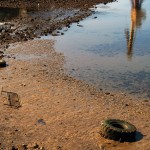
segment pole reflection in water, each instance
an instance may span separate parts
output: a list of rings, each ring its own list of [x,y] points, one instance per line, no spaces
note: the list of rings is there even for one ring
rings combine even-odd
[[[142,2],[143,4],[144,0],[131,0],[131,17],[130,32],[129,29],[126,29],[125,31],[127,43],[127,55],[129,60],[133,59],[132,58],[133,51],[133,47],[136,35],[136,29],[140,28],[142,25],[142,21],[146,18],[146,14],[145,10],[141,8],[142,6]]]

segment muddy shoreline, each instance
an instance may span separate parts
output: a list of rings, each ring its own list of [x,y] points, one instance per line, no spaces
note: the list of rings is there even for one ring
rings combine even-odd
[[[62,53],[57,53],[54,48],[54,41],[48,40],[33,39],[42,35],[55,34],[55,36],[61,34],[61,33],[54,30],[64,27],[69,27],[72,22],[79,21],[92,13],[88,8],[93,6],[93,0],[92,5],[86,1],[90,5],[81,9],[81,5],[83,4],[76,1],[79,7],[75,5],[74,9],[70,8],[67,11],[63,16],[64,9],[59,9],[59,13],[54,14],[54,19],[47,20],[50,16],[44,18],[37,13],[31,16],[12,19],[12,21],[5,23],[1,30],[0,35],[1,40],[0,55],[7,61],[7,66],[3,68],[0,68],[0,87],[7,91],[17,93],[20,97],[21,107],[17,109],[8,105],[7,94],[0,95],[0,149],[17,150],[33,149],[50,150],[120,150],[124,150],[128,149],[133,150],[149,150],[150,144],[150,123],[149,119],[150,105],[150,101],[145,99],[138,99],[122,93],[114,93],[99,91],[95,88],[81,81],[75,79],[67,75],[64,70],[65,58]],[[135,142],[119,142],[102,138],[99,133],[101,121],[107,118],[113,118],[125,120],[135,125],[137,129],[136,138]],[[1,1],[0,6],[5,7],[11,7],[12,3],[4,3],[7,1]],[[64,19],[64,17],[68,12],[72,15]],[[53,27],[50,22],[52,20],[54,21]],[[62,17],[63,22],[57,19]],[[35,30],[37,25],[40,27]],[[70,0],[66,1],[70,4]],[[76,15],[80,15],[79,19]],[[47,25],[51,27],[47,29]]]
[[[83,1],[75,0],[62,0],[64,1],[60,0],[41,0],[43,1],[37,0],[32,0],[32,2],[27,0],[4,0],[0,2],[0,7],[6,7],[19,8],[36,9],[37,9],[37,5],[41,6],[40,7],[40,9],[49,9],[49,6],[53,5],[53,7],[58,8],[62,7],[65,8],[88,8],[99,3],[103,3],[106,4],[110,2],[114,2],[116,0],[81,0]]]
[[[150,145],[149,141],[150,137],[149,119],[150,101],[146,100],[137,100],[130,96],[119,93],[104,93],[103,91],[99,91],[85,83],[77,80],[65,74],[64,69],[65,57],[60,53],[56,53],[53,47],[54,42],[49,40],[36,40],[12,44],[11,44],[7,51],[7,53],[13,57],[6,59],[8,66],[0,69],[0,84],[3,89],[4,90],[17,93],[20,97],[21,107],[17,109],[10,107],[5,94],[1,95],[0,108],[0,131],[1,135],[0,140],[0,145],[1,149],[7,149],[12,150],[13,148],[18,149],[44,149],[49,150],[53,149],[72,150],[80,149],[85,150],[100,150],[103,148],[111,150],[124,150],[128,149],[133,150],[141,149],[148,150]],[[135,125],[137,129],[136,140],[135,142],[124,142],[122,143],[105,139],[99,135],[101,121],[107,118],[114,118],[128,121]]]
[[[0,44],[6,46],[4,47],[8,47],[10,43],[11,43],[30,40],[45,35],[46,37],[49,33],[55,36],[62,35],[65,33],[60,33],[59,29],[60,30],[64,27],[70,28],[70,24],[77,22],[75,23],[77,23],[84,18],[85,18],[93,13],[89,8],[94,7],[94,5],[99,3],[102,2],[106,4],[109,2],[113,2],[113,0],[109,0],[101,1],[103,0],[89,1],[75,1],[71,0],[63,1],[64,2],[57,0],[59,1],[36,1],[36,0],[32,2],[28,1],[13,1],[9,0],[11,1],[1,1],[0,3],[1,11],[7,10],[5,13],[9,16],[10,16],[9,12],[15,13],[13,17],[7,17],[9,18],[2,17],[2,18],[1,22],[5,22],[4,23],[0,25]]]

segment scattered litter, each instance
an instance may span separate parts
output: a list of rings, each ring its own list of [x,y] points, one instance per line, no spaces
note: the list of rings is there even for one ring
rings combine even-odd
[[[37,122],[37,123],[42,125],[46,125],[45,121],[43,119],[39,119]]]
[[[6,61],[2,59],[0,59],[0,69],[2,67],[6,67]]]
[[[136,127],[130,123],[123,120],[115,119],[106,119],[101,122],[101,129],[100,134],[105,138],[111,139],[117,141],[133,141],[134,137],[135,139]]]
[[[17,108],[21,107],[21,104],[19,99],[20,99],[18,94],[17,93],[4,91],[2,87],[1,94],[2,95],[4,93],[8,94],[7,95],[7,99],[10,107],[11,106],[15,108]]]

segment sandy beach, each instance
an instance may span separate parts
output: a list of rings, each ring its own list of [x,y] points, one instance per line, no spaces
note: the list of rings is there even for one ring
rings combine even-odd
[[[0,116],[0,131],[1,135],[0,140],[0,145],[1,149],[12,149],[12,145],[16,148],[22,149],[27,145],[28,149],[44,149],[49,150],[53,149],[72,150],[99,150],[103,149],[116,150],[123,150],[127,149],[134,150],[148,150],[150,145],[149,124],[149,112],[150,102],[147,100],[138,100],[121,93],[105,93],[98,91],[93,87],[91,87],[85,83],[76,80],[66,75],[63,67],[65,60],[64,55],[56,52],[53,47],[54,42],[50,40],[35,40],[27,42],[17,43],[10,46],[7,50],[7,54],[8,58],[6,59],[8,66],[0,69],[0,84],[3,90],[15,92],[20,96],[21,107],[17,109],[9,106],[5,93],[0,98]],[[101,121],[107,118],[111,118],[122,119],[130,122],[136,126],[137,129],[136,142],[123,142],[123,143],[105,139],[99,135]]]

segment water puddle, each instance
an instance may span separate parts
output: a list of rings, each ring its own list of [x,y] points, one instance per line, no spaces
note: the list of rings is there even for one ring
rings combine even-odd
[[[105,91],[113,91],[126,92],[141,97],[150,98],[150,39],[149,35],[150,31],[150,7],[149,9],[150,1],[148,0],[137,0],[138,3],[134,4],[135,0],[120,0],[117,2],[110,3],[106,5],[102,4],[98,5],[91,9],[95,11],[93,15],[85,19],[79,23],[75,23],[71,25],[71,28],[66,27],[62,29],[61,34],[63,31],[64,36],[50,36],[42,37],[48,39],[54,39],[56,42],[55,46],[56,50],[63,52],[67,59],[65,68],[69,75],[73,76],[78,79],[83,80],[96,87]],[[21,8],[0,8],[0,25],[4,24],[3,22],[20,17],[20,18],[27,17],[39,18],[39,16],[46,20],[52,20],[57,18],[61,20],[69,15],[73,16],[78,10],[60,9],[60,8],[55,11],[55,7],[53,5],[46,11],[40,9],[38,3],[35,9],[31,9],[29,10]],[[29,59],[34,57],[30,55],[30,58],[24,57],[24,59]],[[18,58],[22,59],[22,56],[18,54]],[[36,58],[40,56],[36,56]]]
[[[64,31],[64,36],[50,37],[44,37],[47,38],[51,38],[56,40],[55,48],[60,51],[63,52],[67,59],[66,67],[68,74],[77,78],[85,81],[97,87],[106,91],[112,91],[127,92],[131,94],[135,94],[136,96],[148,98],[150,97],[150,36],[149,38],[150,30],[150,6],[150,0],[141,1],[144,2],[135,8],[132,0],[120,0],[117,2],[112,3],[105,5],[101,4],[96,6],[95,10],[95,14],[80,22],[80,24],[73,24],[70,29],[66,32]]]

